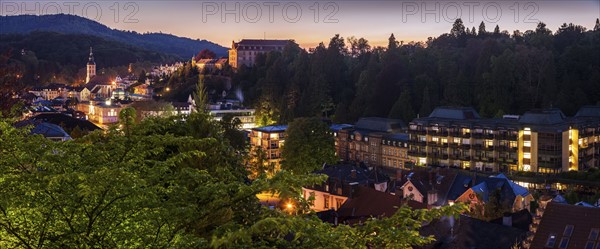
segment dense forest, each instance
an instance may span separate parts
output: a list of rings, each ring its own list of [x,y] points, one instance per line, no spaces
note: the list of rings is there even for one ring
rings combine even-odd
[[[530,109],[554,107],[559,108],[567,115],[574,115],[581,105],[600,104],[600,24],[597,19],[595,29],[588,31],[580,25],[564,24],[554,32],[540,22],[536,29],[523,32],[516,30],[511,33],[502,30],[497,26],[490,32],[483,21],[477,29],[465,27],[461,20],[457,19],[448,33],[429,39],[425,42],[404,44],[391,35],[388,47],[373,47],[363,38],[333,36],[327,45],[322,43],[309,52],[291,44],[282,52],[272,52],[257,58],[256,66],[252,68],[241,67],[232,78],[233,84],[243,87],[245,94],[245,104],[257,107],[260,120],[271,120],[266,123],[288,123],[296,117],[311,116],[323,116],[332,118],[338,122],[353,122],[362,116],[374,116],[398,118],[408,121],[420,115],[428,115],[434,107],[442,105],[461,106],[473,106],[485,117],[493,117],[505,114],[521,114]]]
[[[85,66],[88,60],[90,45],[94,48],[95,61],[99,67],[98,73],[110,73],[111,68],[120,67],[126,68],[131,63],[137,63],[147,62],[157,64],[179,61],[179,57],[147,50],[118,42],[106,40],[97,36],[74,34],[64,34],[49,32],[33,32],[26,35],[20,34],[1,35],[0,44],[0,50],[4,53],[10,52],[8,64],[16,68],[22,76],[19,80],[25,85],[34,86],[50,82],[71,83],[85,79]]]

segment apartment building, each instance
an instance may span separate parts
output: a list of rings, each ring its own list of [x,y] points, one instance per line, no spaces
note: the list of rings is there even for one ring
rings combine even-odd
[[[281,149],[285,141],[287,125],[276,125],[272,126],[267,126],[263,127],[253,128],[250,133],[250,143],[252,150],[251,149],[252,156],[256,157],[257,149],[259,149],[264,153],[266,161],[274,171],[279,171],[281,167]]]
[[[502,171],[527,171],[545,173],[557,173],[572,170],[578,170],[599,166],[598,159],[600,144],[600,106],[595,106],[583,107],[575,117],[566,117],[559,109],[532,110],[521,116],[508,115],[502,118],[484,119],[472,108],[464,107],[440,107],[435,109],[430,116],[416,119],[409,123],[409,143],[408,156],[410,161],[422,166],[447,166],[474,170],[495,172]]]
[[[403,168],[408,161],[407,148],[408,150],[408,135],[401,133],[406,130],[406,125],[400,120],[383,118],[369,117],[360,119],[353,128],[339,130],[335,135],[337,154],[340,159],[344,161],[355,162],[361,162],[369,166],[383,166],[397,168]]]

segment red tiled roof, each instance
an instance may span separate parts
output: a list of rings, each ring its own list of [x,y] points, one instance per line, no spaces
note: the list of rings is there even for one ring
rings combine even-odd
[[[376,217],[391,217],[403,203],[399,196],[383,192],[378,191],[372,188],[362,186],[357,188],[356,197],[348,199],[340,208],[338,211],[340,217],[353,217],[358,218],[365,217],[363,218]]]
[[[566,249],[576,248],[578,249],[585,248],[590,232],[593,228],[600,229],[600,208],[594,208],[549,202],[544,212],[536,232],[530,248],[558,248],[563,238],[563,234],[567,225],[573,225],[573,230],[568,243]],[[550,235],[555,235],[554,247],[547,247],[546,245]],[[595,243],[600,243],[597,237]]]

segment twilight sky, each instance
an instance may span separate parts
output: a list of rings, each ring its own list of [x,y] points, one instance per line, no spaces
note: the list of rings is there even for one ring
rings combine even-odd
[[[193,38],[206,39],[230,47],[232,39],[236,41],[244,38],[295,39],[302,47],[314,47],[320,42],[327,42],[333,35],[338,33],[344,37],[354,36],[366,38],[373,45],[387,45],[387,39],[392,32],[398,39],[406,42],[413,41],[423,41],[430,37],[449,32],[455,18],[461,17],[467,27],[477,27],[481,21],[485,22],[488,31],[492,31],[497,24],[503,30],[511,31],[517,29],[523,31],[534,29],[538,21],[544,21],[553,32],[563,23],[575,23],[591,29],[600,14],[600,0],[559,1],[555,0],[522,1],[516,0],[486,1],[316,1],[203,1],[183,0],[169,1],[165,0],[127,1],[106,0],[96,1],[36,1],[24,0],[18,1],[2,0],[0,7],[0,15],[70,13],[98,21],[112,28],[142,32],[160,32]]]

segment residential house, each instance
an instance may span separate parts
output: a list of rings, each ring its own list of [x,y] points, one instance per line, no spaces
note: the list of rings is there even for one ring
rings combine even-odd
[[[531,236],[523,244],[523,248],[547,248],[570,249],[596,249],[600,248],[600,208],[575,205],[563,204],[552,201],[548,201],[544,206],[540,205],[540,208],[536,214],[540,215],[535,218],[530,230]]]
[[[525,209],[530,210],[530,204],[533,199],[532,194],[525,188],[520,186],[508,179],[505,175],[501,174],[489,177],[485,177],[474,175],[473,176],[458,174],[449,191],[447,199],[449,204],[457,202],[469,203],[472,208],[478,205],[483,205],[492,198],[497,198],[498,202],[510,208],[512,212],[517,212]]]
[[[306,200],[314,198],[312,209],[318,212],[332,209],[337,210],[350,198],[354,198],[358,187],[362,186],[366,187],[377,188],[382,192],[386,192],[387,184],[389,178],[378,172],[373,170],[368,170],[367,168],[354,165],[342,164],[344,165],[324,165],[323,169],[313,173],[318,174],[323,174],[329,177],[323,184],[319,185],[303,187],[303,195]]]
[[[405,199],[409,199],[416,202],[424,204],[429,208],[439,207],[447,205],[447,196],[450,189],[455,180],[457,173],[456,171],[448,169],[434,169],[428,170],[426,169],[416,168],[413,170],[402,170],[398,169],[395,181],[392,184],[398,187],[394,189],[396,194],[401,196]]]

